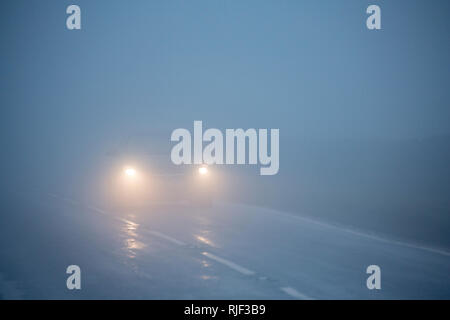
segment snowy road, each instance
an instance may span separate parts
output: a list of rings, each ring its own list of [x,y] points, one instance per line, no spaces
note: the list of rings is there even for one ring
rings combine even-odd
[[[412,244],[393,241],[293,215],[256,207],[219,203],[208,209],[194,208],[186,206],[155,206],[137,210],[123,211],[103,208],[57,194],[51,194],[22,205],[20,210],[11,215],[7,224],[1,224],[0,294],[4,298],[47,298],[180,299],[384,299],[450,298],[450,253],[439,249],[418,247]],[[72,264],[80,265],[82,275],[82,289],[70,291],[66,287],[66,267]],[[373,264],[381,266],[381,290],[368,290],[366,286],[366,267]]]

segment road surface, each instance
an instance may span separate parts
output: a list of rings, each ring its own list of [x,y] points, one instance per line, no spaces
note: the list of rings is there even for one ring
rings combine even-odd
[[[126,210],[105,208],[57,193],[36,196],[14,207],[9,214],[2,217],[1,234],[0,294],[2,298],[25,299],[299,299],[450,299],[450,253],[444,250],[423,247],[409,243],[396,241],[300,216],[262,208],[226,203],[215,203],[212,208],[195,208],[185,205],[162,205]],[[366,267],[373,264],[381,267],[381,290],[369,290],[366,286]],[[77,264],[81,269],[81,290],[68,290],[66,286],[66,267]]]

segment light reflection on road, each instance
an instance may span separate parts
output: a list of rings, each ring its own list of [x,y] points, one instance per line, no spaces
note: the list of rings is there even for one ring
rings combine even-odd
[[[138,230],[140,225],[132,220],[136,218],[131,214],[126,217],[128,218],[123,220],[124,224],[122,228],[125,238],[125,246],[126,254],[128,258],[132,259],[136,258],[138,252],[146,247],[144,243],[138,240],[139,236]]]

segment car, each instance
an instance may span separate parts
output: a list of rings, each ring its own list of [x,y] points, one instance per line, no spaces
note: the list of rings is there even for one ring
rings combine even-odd
[[[141,134],[128,137],[106,152],[103,168],[107,168],[103,188],[104,199],[108,204],[117,208],[126,209],[138,208],[148,206],[171,205],[180,205],[200,207],[210,207],[212,203],[213,190],[212,179],[212,166],[200,165],[176,165],[171,162],[170,155],[170,143],[159,134]]]

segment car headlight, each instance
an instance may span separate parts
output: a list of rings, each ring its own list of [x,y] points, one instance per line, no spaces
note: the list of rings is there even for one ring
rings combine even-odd
[[[203,176],[208,174],[208,169],[204,166],[200,167],[198,170],[199,174]]]

